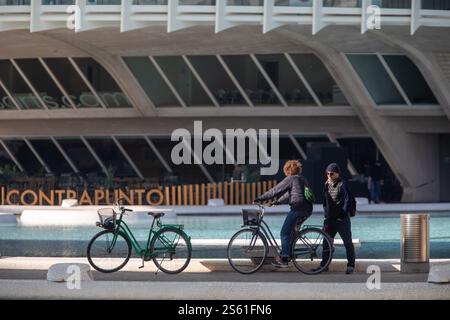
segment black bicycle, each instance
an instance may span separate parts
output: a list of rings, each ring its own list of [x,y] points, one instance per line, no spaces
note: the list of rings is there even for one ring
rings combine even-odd
[[[265,206],[258,203],[259,209],[242,210],[244,223],[240,230],[233,235],[229,242],[227,250],[227,257],[232,268],[236,271],[242,274],[251,274],[257,272],[265,263],[270,249],[271,251],[271,256],[279,255],[281,250],[267,223],[264,220]],[[291,254],[291,260],[296,268],[301,272],[309,275],[318,274],[324,271],[331,263],[333,251],[333,243],[328,234],[323,231],[321,227],[304,225],[303,224],[307,218],[303,218],[298,220],[294,232],[295,232]],[[322,258],[328,256],[328,260],[321,264]]]

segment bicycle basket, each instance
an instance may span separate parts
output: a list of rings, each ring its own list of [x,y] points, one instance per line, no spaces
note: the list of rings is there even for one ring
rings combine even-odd
[[[113,209],[109,208],[102,208],[104,209],[99,209],[97,212],[98,215],[100,220],[96,225],[105,229],[114,229],[116,225],[116,216],[117,214]]]
[[[252,209],[243,209],[242,211],[243,217],[243,221],[244,225],[249,226],[254,226],[258,224],[261,213],[261,211],[260,210]]]

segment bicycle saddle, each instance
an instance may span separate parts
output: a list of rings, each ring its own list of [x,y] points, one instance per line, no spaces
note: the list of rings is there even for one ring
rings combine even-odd
[[[148,212],[148,215],[150,215],[154,217],[156,219],[157,219],[164,216],[166,214],[163,212]]]

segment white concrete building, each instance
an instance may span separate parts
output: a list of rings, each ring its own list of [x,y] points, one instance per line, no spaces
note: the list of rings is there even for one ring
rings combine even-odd
[[[401,186],[402,201],[450,201],[450,1],[392,0],[314,0],[130,0],[102,1],[80,0],[0,0],[0,168],[11,165],[24,177],[46,176],[55,177],[58,184],[70,183],[72,175],[82,175],[95,184],[95,177],[114,172],[116,176],[155,183],[215,181],[228,178],[233,167],[207,165],[175,166],[170,162],[171,132],[178,127],[192,128],[194,120],[202,120],[206,128],[281,128],[282,160],[297,157],[306,160],[306,167],[319,187],[327,155],[312,148],[311,141],[331,142],[346,149],[348,175],[364,174],[364,163],[380,159],[391,187]],[[379,17],[381,30],[371,30]]]

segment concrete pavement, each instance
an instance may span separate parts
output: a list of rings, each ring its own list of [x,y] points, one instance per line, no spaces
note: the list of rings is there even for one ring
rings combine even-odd
[[[207,260],[194,259],[185,272],[177,275],[168,275],[161,272],[157,273],[153,263],[147,263],[145,269],[138,269],[141,260],[133,259],[122,271],[112,274],[103,274],[93,270],[94,281],[82,281],[80,289],[69,290],[66,283],[52,283],[45,280],[49,266],[55,263],[87,263],[86,258],[65,258],[3,257],[0,261],[0,299],[7,299],[168,299],[192,299],[196,300],[213,299],[228,300],[293,299],[322,299],[326,300],[353,299],[450,299],[450,284],[440,285],[426,283],[428,274],[403,274],[398,271],[399,260],[357,260],[357,273],[350,275],[344,275],[346,262],[342,260],[333,261],[330,272],[315,276],[309,276],[298,272],[280,271],[268,266],[256,274],[246,276],[232,272],[225,259]],[[378,265],[381,271],[381,289],[370,290],[367,285],[367,281],[370,276],[366,271],[368,265]],[[450,260],[433,260],[432,264],[449,263]]]
[[[0,280],[0,299],[129,299],[136,300],[141,299],[160,300],[262,300],[266,299],[273,300],[340,300],[344,299],[393,300],[413,299],[426,300],[450,300],[450,285],[438,285],[423,283],[382,283],[380,290],[369,290],[365,283],[291,283],[269,282],[176,282],[172,281],[158,282],[104,281],[96,281],[82,282],[80,289],[68,289],[66,283],[54,283],[43,280]]]

